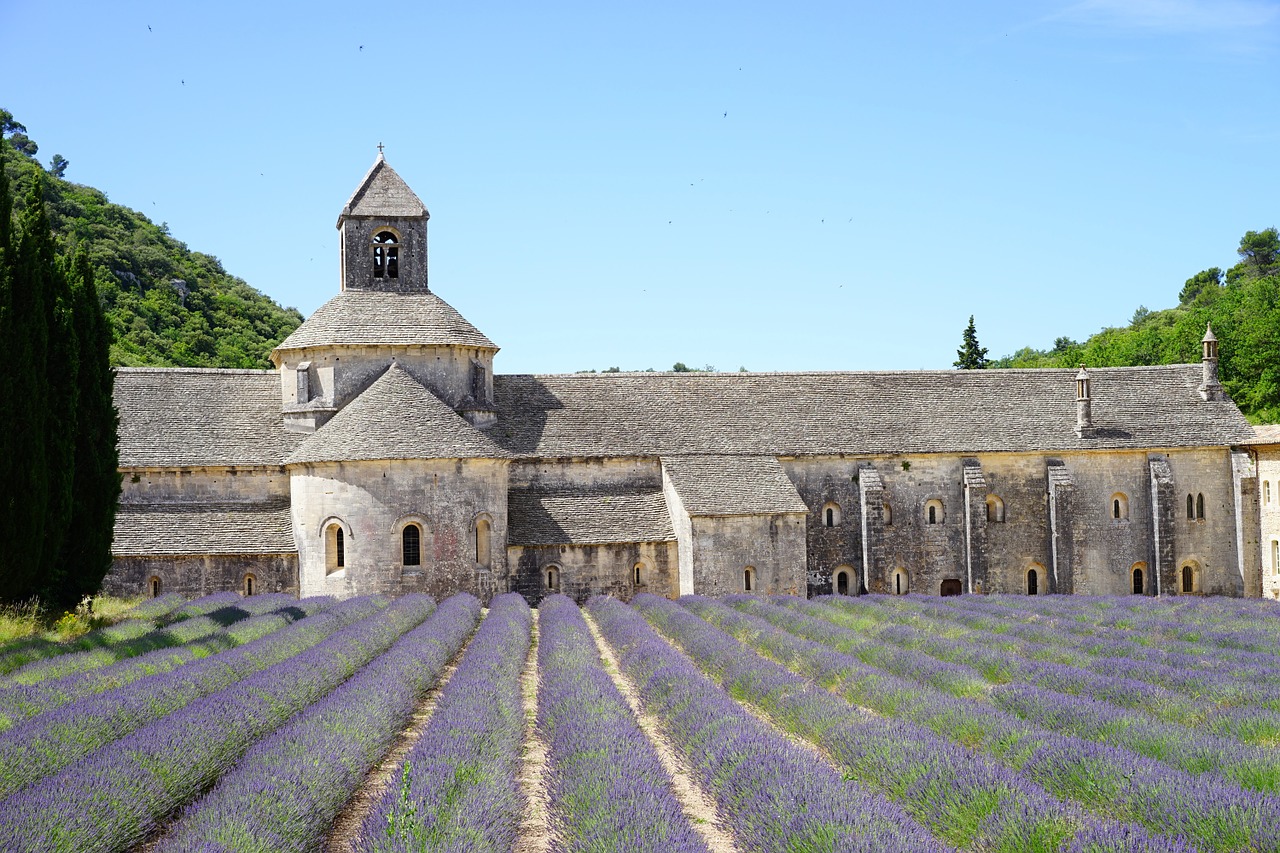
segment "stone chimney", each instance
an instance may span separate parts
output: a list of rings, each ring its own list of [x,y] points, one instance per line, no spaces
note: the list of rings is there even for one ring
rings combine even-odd
[[[1085,368],[1082,364],[1076,377],[1077,405],[1077,421],[1075,430],[1078,437],[1085,438],[1092,438],[1095,432],[1092,422],[1090,387],[1090,378]]]
[[[1198,389],[1202,399],[1206,401],[1221,401],[1224,397],[1223,390],[1218,378],[1218,341],[1212,330],[1211,325],[1207,324],[1205,336],[1202,340],[1202,364],[1203,376],[1202,383]]]

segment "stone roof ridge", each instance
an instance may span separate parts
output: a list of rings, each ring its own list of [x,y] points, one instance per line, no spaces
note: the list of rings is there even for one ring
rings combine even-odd
[[[380,377],[298,447],[285,461],[286,465],[324,462],[425,459],[509,458],[510,454],[469,423],[397,363],[393,362]]]
[[[859,376],[880,377],[903,376],[918,377],[931,375],[973,377],[983,375],[1015,374],[1020,375],[1070,375],[1078,372],[1079,368],[1040,367],[1036,368],[988,368],[976,370],[943,369],[832,370],[760,371],[656,371],[642,370],[611,372],[578,371],[569,373],[533,374],[529,373],[497,374],[501,376],[525,376],[533,378],[585,378],[648,376],[659,377],[698,377],[706,380],[750,377],[825,376]],[[1089,367],[1090,374],[1111,372],[1174,371],[1202,368],[1199,363],[1180,363],[1176,364],[1103,367]]]
[[[427,209],[420,199],[380,154],[344,207],[339,218],[339,225],[344,217],[357,216],[429,217]]]
[[[115,373],[161,374],[165,373],[180,374],[249,375],[277,374],[275,369],[212,368],[204,367],[177,367],[142,366],[138,367],[114,367]]]
[[[727,454],[665,455],[660,456],[664,476],[670,480],[690,516],[733,516],[790,513],[806,513],[808,509],[776,457],[768,454]]]

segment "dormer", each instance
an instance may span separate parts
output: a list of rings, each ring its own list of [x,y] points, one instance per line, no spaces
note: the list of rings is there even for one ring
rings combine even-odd
[[[427,223],[430,215],[422,202],[379,153],[376,161],[342,210],[337,222],[341,246],[341,290],[378,291],[396,293],[428,293]]]

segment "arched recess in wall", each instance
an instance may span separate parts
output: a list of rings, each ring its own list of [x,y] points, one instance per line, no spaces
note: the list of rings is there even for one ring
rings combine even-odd
[[[321,528],[323,538],[326,576],[337,575],[344,573],[349,560],[353,539],[350,528],[342,519],[331,516],[322,523]]]
[[[1140,595],[1145,593],[1145,581],[1147,565],[1145,562],[1137,562],[1132,565],[1130,570],[1131,590],[1132,594]]]
[[[159,597],[162,593],[162,589],[163,585],[160,577],[153,575],[148,580],[147,586],[150,597],[154,598]]]
[[[892,509],[889,502],[885,501],[883,504],[883,522],[884,526],[892,526]]]
[[[833,593],[837,595],[849,595],[856,591],[856,574],[853,568],[847,565],[841,565],[836,568],[833,573]]]
[[[942,501],[938,499],[931,499],[925,503],[924,517],[925,523],[929,525],[939,525],[945,523],[945,509]]]
[[[756,572],[755,568],[751,566],[746,566],[743,571],[743,581],[744,591],[749,592],[757,592]]]
[[[1123,493],[1118,492],[1111,495],[1109,513],[1112,520],[1127,520],[1129,517],[1129,501],[1127,496]]]
[[[561,587],[561,567],[556,564],[550,564],[544,567],[543,574],[546,590],[553,593],[559,592]]]
[[[823,525],[828,528],[837,527],[841,525],[841,508],[839,504],[835,502],[828,502],[823,506],[822,513],[822,517]]]
[[[423,516],[416,514],[409,514],[398,518],[393,527],[392,560],[397,562],[404,568],[414,569],[421,567],[425,560],[428,531],[426,520]]]
[[[1201,593],[1202,568],[1199,562],[1195,560],[1186,560],[1180,568],[1178,578],[1178,589],[1180,594],[1196,594]]]
[[[1032,596],[1040,594],[1040,583],[1045,577],[1045,569],[1043,565],[1038,563],[1033,563],[1028,567],[1026,581],[1026,590],[1027,594]]]
[[[989,493],[986,497],[986,520],[990,523],[1003,523],[1005,520],[1005,505],[1003,501],[999,496]]]
[[[645,585],[646,581],[646,568],[643,562],[637,562],[633,568],[633,585],[637,587]]]
[[[492,567],[492,521],[488,513],[482,513],[476,517],[473,526],[473,533],[475,541],[475,562],[482,568],[487,569]]]
[[[893,571],[890,578],[890,592],[895,595],[906,595],[909,591],[909,577],[905,568],[901,567],[897,567]]]
[[[242,592],[245,597],[249,597],[255,595],[258,591],[257,581],[256,576],[252,573],[246,573],[243,578],[242,583]]]

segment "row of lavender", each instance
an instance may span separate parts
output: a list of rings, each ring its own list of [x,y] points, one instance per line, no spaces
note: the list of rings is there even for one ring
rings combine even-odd
[[[1169,686],[1044,659],[1055,652],[1054,645],[996,642],[993,635],[960,627],[921,612],[935,606],[925,603],[866,602],[833,598],[820,605],[796,602],[792,605],[840,624],[860,627],[833,635],[837,647],[887,671],[921,679],[954,695],[980,697],[1007,711],[1058,731],[1126,748],[1195,774],[1214,773],[1260,792],[1280,793],[1280,754],[1271,748],[1273,733],[1280,728],[1280,711],[1246,704],[1247,690],[1229,691],[1222,685],[1235,682],[1230,673],[1200,673],[1194,678],[1164,679]]]
[[[1205,850],[1280,849],[1280,802],[1209,772],[1195,775],[1120,747],[1095,743],[1085,738],[1053,730],[1043,717],[1013,715],[983,698],[959,696],[931,685],[955,683],[954,665],[874,641],[876,666],[839,649],[843,644],[865,652],[863,638],[818,615],[848,602],[825,605],[789,599],[784,607],[748,597],[731,599],[737,610],[716,602],[685,598],[682,603],[806,679],[881,715],[925,727],[946,741],[963,744],[1063,800],[1119,821],[1140,823],[1153,832],[1185,837]]]

